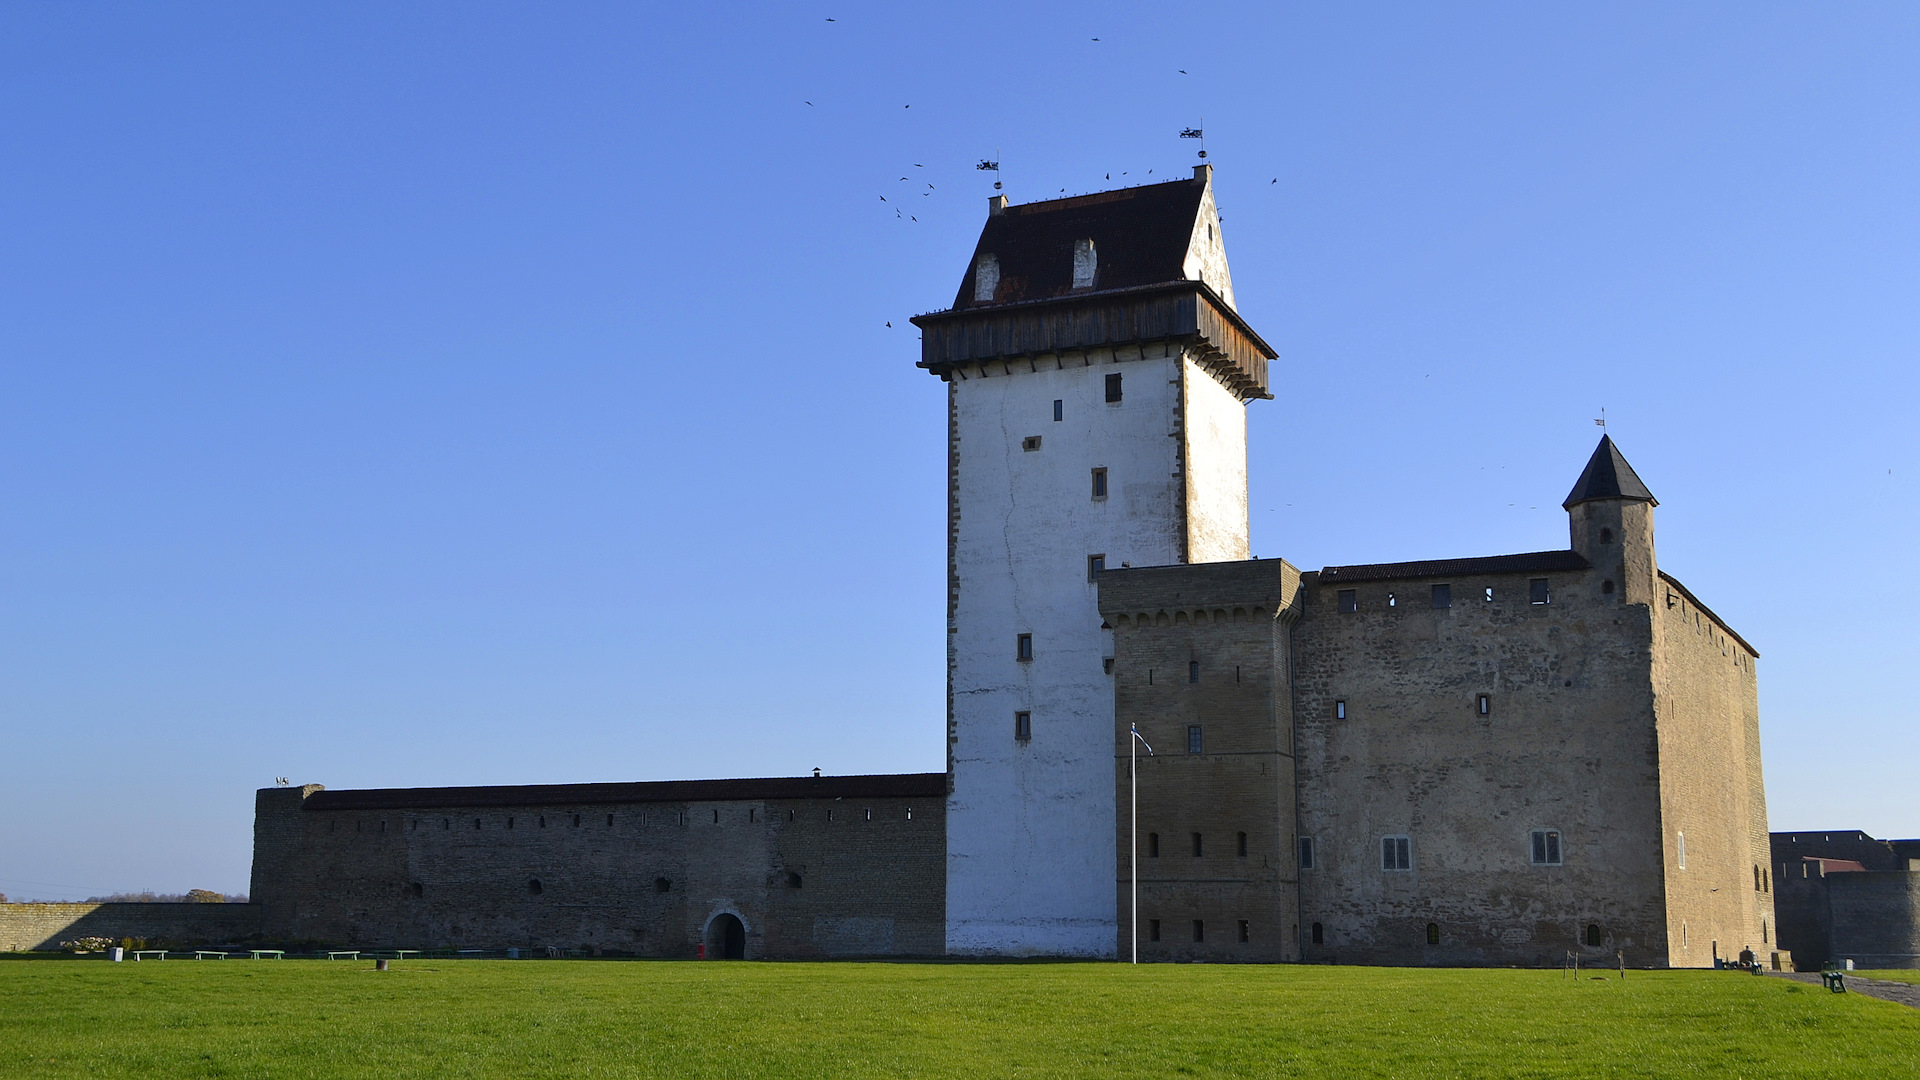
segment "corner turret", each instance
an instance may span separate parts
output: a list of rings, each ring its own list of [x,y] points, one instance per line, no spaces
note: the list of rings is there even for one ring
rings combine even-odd
[[[1586,559],[1602,576],[1602,594],[1611,594],[1621,602],[1652,605],[1657,571],[1654,553],[1652,509],[1659,503],[1608,436],[1604,435],[1562,507],[1569,512],[1571,547]]]

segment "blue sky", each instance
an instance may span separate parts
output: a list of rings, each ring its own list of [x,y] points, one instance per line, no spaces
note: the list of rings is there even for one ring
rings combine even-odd
[[[1195,157],[1180,128],[1205,124],[1241,311],[1279,351],[1273,400],[1250,408],[1254,551],[1307,566],[1564,547],[1563,498],[1596,441],[1598,414],[1659,499],[1659,559],[1758,647],[1772,826],[1920,836],[1914,694],[1916,301],[1920,274],[1920,13],[1901,5],[870,5],[11,5],[0,12],[0,857],[0,892],[56,899],[127,889],[246,889],[253,790],[280,776],[337,787],[936,770],[943,768],[944,393],[917,360],[911,315],[950,304],[984,212],[993,155],[1015,202],[1186,175]]]

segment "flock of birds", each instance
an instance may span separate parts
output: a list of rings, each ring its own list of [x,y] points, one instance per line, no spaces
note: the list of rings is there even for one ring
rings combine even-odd
[[[926,182],[926,190],[913,189],[909,192],[896,191],[895,198],[890,200],[885,194],[876,194],[879,201],[895,211],[896,219],[908,223],[918,223],[918,216],[910,211],[911,203],[898,201],[913,194],[930,199],[938,189],[932,182]],[[976,168],[998,172],[999,163],[982,160]],[[1199,129],[1188,128],[1179,133],[1181,138],[1199,138]],[[920,183],[910,175],[900,177],[897,182]],[[806,107],[817,107],[812,100],[802,100]],[[926,167],[923,163],[912,163],[913,168],[922,170]],[[1189,76],[1189,72],[1184,69],[1175,69],[1181,76]],[[1108,172],[1103,175],[1103,179],[1110,182],[1113,174]],[[824,22],[834,23],[838,20],[828,16]],[[1098,37],[1093,37],[1089,40],[1097,44],[1102,39]],[[1130,175],[1130,171],[1123,171],[1119,174],[1124,178]],[[1277,176],[1270,181],[1270,185],[1277,185],[1278,180]],[[1145,175],[1152,176],[1155,170],[1149,168]],[[1065,194],[1068,190],[1062,186],[1058,193]],[[903,109],[911,110],[911,103],[903,105]],[[890,320],[885,326],[892,328]],[[996,190],[1001,186],[995,183]]]

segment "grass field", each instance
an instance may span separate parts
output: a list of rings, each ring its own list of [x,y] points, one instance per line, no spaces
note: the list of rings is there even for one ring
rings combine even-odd
[[[1551,971],[1222,966],[801,964],[583,961],[409,961],[377,974],[369,962],[0,962],[0,1075],[46,1077],[837,1077],[1271,1076],[1334,1077],[1910,1077],[1920,1073],[1920,1011],[1854,994],[1836,995],[1785,980],[1722,972],[1665,972],[1573,980]]]
[[[1851,974],[1882,980],[1903,982],[1920,985],[1920,969],[1897,969],[1889,970],[1858,971]]]

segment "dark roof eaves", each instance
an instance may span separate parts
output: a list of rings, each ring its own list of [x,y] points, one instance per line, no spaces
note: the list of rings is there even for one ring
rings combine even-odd
[[[1063,305],[1159,291],[1176,291],[1188,288],[1197,289],[1242,333],[1258,346],[1269,361],[1278,359],[1278,353],[1205,281],[1197,279],[1175,279],[1164,282],[1106,290],[1093,290],[1067,295],[964,308],[952,308],[911,316],[908,321],[917,326],[924,326],[924,321],[943,321],[978,314],[996,314],[1009,311],[1053,305]],[[920,361],[916,365],[929,368],[939,366]]]
[[[821,777],[787,777],[534,785],[471,786],[388,789],[318,790],[304,800],[302,808],[318,810],[376,809],[407,809],[670,802],[746,801],[824,798],[942,797],[946,791],[945,773],[917,773]]]
[[[1658,577],[1678,590],[1683,597],[1704,613],[1748,651],[1753,657],[1758,658],[1761,654],[1725,621],[1720,617],[1707,605],[1702,602],[1685,586],[1679,580],[1663,570],[1656,570]]]
[[[1411,579],[1471,575],[1589,569],[1590,563],[1572,549],[1469,558],[1323,567],[1316,579],[1321,584]]]

